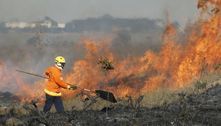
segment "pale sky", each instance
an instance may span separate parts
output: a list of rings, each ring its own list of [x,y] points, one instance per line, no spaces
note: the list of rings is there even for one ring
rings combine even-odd
[[[24,21],[28,21],[39,20],[46,16],[48,16],[60,22],[66,22],[70,21],[74,19],[80,19],[90,17],[94,17],[101,16],[105,14],[109,14],[115,17],[120,17],[133,18],[142,17],[154,19],[158,18],[165,19],[165,11],[168,10],[170,15],[171,19],[177,21],[182,24],[184,24],[189,20],[194,20],[197,14],[196,4],[197,0],[0,0],[0,21],[16,20]]]

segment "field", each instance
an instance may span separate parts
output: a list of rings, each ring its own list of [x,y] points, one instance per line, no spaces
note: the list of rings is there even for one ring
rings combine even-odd
[[[90,98],[88,101],[77,100],[76,98],[69,101],[65,101],[67,111],[64,113],[42,113],[40,108],[36,108],[35,104],[28,103],[24,104],[12,104],[6,107],[0,107],[0,114],[1,118],[0,123],[1,125],[14,126],[24,125],[37,126],[41,125],[56,126],[62,126],[60,125],[69,126],[73,125],[80,126],[84,126],[91,125],[89,126],[106,125],[110,126],[117,125],[121,125],[125,126],[130,125],[138,125],[136,126],[145,125],[160,125],[158,126],[171,125],[200,125],[204,126],[209,125],[217,125],[217,126],[221,124],[220,117],[220,112],[221,108],[220,103],[221,99],[221,89],[219,75],[213,75],[213,78],[207,82],[206,86],[202,86],[203,84],[196,83],[194,87],[191,87],[187,89],[174,92],[170,93],[163,91],[157,91],[153,93],[145,95],[143,99],[139,100],[135,99],[118,99],[118,103],[112,104],[101,99],[97,99],[95,103],[87,108],[83,108],[90,102],[92,102]],[[215,77],[217,81],[212,81]]]

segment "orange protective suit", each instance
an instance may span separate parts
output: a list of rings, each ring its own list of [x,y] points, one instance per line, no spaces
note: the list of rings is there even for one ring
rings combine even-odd
[[[61,96],[61,88],[63,88],[67,89],[69,85],[64,82],[62,77],[62,73],[60,69],[55,66],[54,66],[47,68],[45,72],[45,75],[49,77],[49,79],[47,81],[44,91],[45,93],[51,96]]]

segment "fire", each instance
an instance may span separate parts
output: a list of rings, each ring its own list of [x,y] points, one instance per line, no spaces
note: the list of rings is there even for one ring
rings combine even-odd
[[[219,12],[203,20],[200,19],[194,24],[198,24],[192,27],[184,44],[179,42],[176,29],[168,22],[168,24],[162,37],[164,43],[159,52],[154,52],[150,50],[146,51],[143,56],[138,57],[132,56],[123,59],[119,58],[116,54],[110,51],[111,39],[107,39],[98,41],[87,39],[82,40],[85,48],[85,56],[83,59],[76,61],[73,65],[71,72],[65,75],[65,79],[67,82],[75,84],[82,88],[92,89],[90,90],[100,89],[109,90],[119,97],[123,97],[127,95],[131,95],[135,96],[144,93],[156,90],[156,89],[164,87],[165,88],[178,89],[189,85],[191,81],[200,77],[203,72],[211,73],[216,71],[215,66],[221,63],[221,38],[220,34],[221,20],[221,16]],[[13,89],[19,95],[23,94],[24,101],[38,97],[44,96],[43,89],[43,81],[31,85],[26,83],[20,76],[16,74],[4,63],[0,63],[0,74],[1,82],[0,89],[6,89],[7,84],[14,83],[20,90]],[[106,57],[111,61],[112,61],[115,69],[110,71],[103,71],[98,63],[99,58]],[[221,0],[208,0],[198,6],[203,6],[208,2],[217,8],[221,8]],[[66,91],[64,92],[66,96],[72,96],[81,90],[76,91]]]
[[[0,65],[0,78],[1,80],[0,91],[9,91],[18,96],[19,96],[20,100],[20,102],[29,102],[37,98],[42,101],[43,92],[41,91],[43,86],[41,85],[44,83],[40,82],[40,81],[35,84],[29,85],[31,84],[26,83],[18,73],[16,73],[14,69],[7,65],[3,62]]]
[[[137,95],[146,92],[155,90],[162,87],[177,89],[183,87],[188,86],[192,80],[199,78],[203,72],[214,72],[215,70],[214,66],[220,63],[221,61],[220,51],[221,47],[220,40],[220,31],[221,17],[219,13],[212,16],[202,22],[200,19],[198,22],[199,26],[192,28],[191,32],[186,40],[185,44],[180,44],[176,37],[176,29],[172,25],[168,24],[168,25],[163,36],[164,45],[162,47],[160,52],[155,53],[148,50],[143,56],[139,57],[134,57],[132,56],[125,59],[120,59],[115,55],[109,51],[107,45],[103,46],[104,43],[100,42],[94,42],[86,39],[86,55],[85,59],[77,62],[73,65],[73,69],[72,74],[68,75],[69,80],[79,84],[81,87],[94,89],[98,88],[110,90],[115,93],[119,97],[127,95]],[[102,73],[102,72],[96,64],[96,60],[98,59],[101,54],[106,56],[113,60],[116,69],[112,71],[107,74]],[[215,1],[211,0],[209,4],[217,4],[213,6],[219,7],[221,3],[220,1]]]

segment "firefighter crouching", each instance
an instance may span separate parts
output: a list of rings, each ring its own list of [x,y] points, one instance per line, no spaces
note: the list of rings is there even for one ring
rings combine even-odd
[[[63,112],[64,110],[63,101],[62,103],[61,94],[61,88],[72,90],[75,90],[77,87],[73,85],[69,85],[63,81],[62,75],[62,71],[65,65],[65,58],[61,56],[57,56],[55,59],[55,65],[50,67],[46,69],[45,74],[49,79],[48,80],[45,86],[44,93],[45,91],[46,98],[45,105],[43,111],[46,112],[50,111],[51,108],[54,103],[57,112]]]

